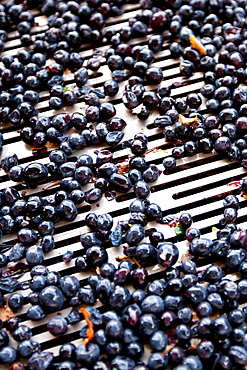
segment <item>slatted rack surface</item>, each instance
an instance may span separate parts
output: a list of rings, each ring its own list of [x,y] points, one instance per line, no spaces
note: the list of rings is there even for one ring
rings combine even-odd
[[[177,169],[172,173],[167,174],[162,173],[158,180],[150,185],[152,190],[149,200],[160,205],[164,215],[175,214],[185,210],[189,211],[193,217],[193,225],[201,231],[202,235],[214,238],[216,233],[211,231],[213,226],[217,225],[223,212],[222,199],[229,194],[238,194],[237,188],[228,185],[233,181],[239,180],[246,176],[246,171],[236,162],[230,162],[220,157],[216,152],[208,154],[199,153],[192,157],[186,157],[178,161]],[[49,267],[50,271],[59,271],[62,276],[74,274],[80,281],[82,286],[86,286],[88,277],[93,271],[83,273],[75,271],[74,266],[76,258],[84,253],[79,239],[80,235],[88,231],[84,223],[85,216],[90,211],[97,214],[110,213],[114,219],[115,226],[120,220],[128,219],[128,207],[135,197],[132,189],[126,195],[118,194],[115,200],[103,197],[98,204],[91,205],[84,203],[78,208],[79,213],[76,219],[72,222],[61,221],[56,224],[54,235],[56,244],[55,249],[45,255],[44,264]],[[154,128],[152,123],[158,114],[157,110],[153,112],[149,119],[143,122],[125,108],[121,102],[121,96],[127,81],[119,83],[120,88],[118,94],[112,98],[105,99],[114,103],[117,112],[116,116],[124,119],[127,123],[124,133],[123,141],[133,138],[133,132],[144,132],[149,138],[148,149],[162,148],[162,150],[150,150],[145,157],[148,164],[154,163],[163,171],[162,160],[170,154],[173,146],[165,140],[161,129]],[[17,316],[21,317],[23,323],[32,328],[33,335],[32,339],[41,343],[42,349],[52,351],[56,357],[61,344],[70,341],[76,345],[82,343],[78,332],[85,325],[84,321],[69,326],[68,332],[61,338],[56,338],[47,331],[46,324],[54,314],[47,315],[45,319],[36,322],[28,321],[25,314],[30,305],[26,302]],[[31,149],[20,140],[19,132],[11,125],[3,124],[0,128],[4,137],[4,144],[2,157],[16,153],[21,165],[25,166],[31,162],[36,161],[45,164],[49,162],[48,153],[36,158],[33,155]],[[164,75],[164,82],[170,85],[175,82],[181,82],[185,79],[179,74],[179,60],[171,58],[169,47],[169,38],[165,38],[162,50],[155,54],[155,60],[153,65],[162,68]],[[52,183],[52,179],[36,188],[23,191],[21,185],[8,180],[4,171],[0,170],[1,181],[0,190],[6,187],[16,187],[21,193],[23,197],[33,194],[45,195],[52,194],[57,190],[57,186],[46,189]],[[51,110],[48,105],[49,91],[42,91],[40,95],[40,101],[36,107],[39,111],[40,116],[46,116],[50,117],[63,112],[72,113],[76,111],[83,112],[86,106],[80,101],[72,107],[66,107],[58,111]],[[201,72],[196,72],[187,82],[186,86],[172,88],[171,97],[185,97],[190,92],[198,92],[203,85],[203,76]],[[102,57],[102,65],[97,73],[91,73],[89,83],[94,87],[101,87],[105,81],[111,79],[111,73],[105,62],[104,52],[109,46],[105,45],[97,48]],[[128,19],[138,14],[140,7],[138,3],[123,6],[124,14],[107,20],[107,26],[113,26],[118,30],[124,25],[128,24]],[[15,56],[22,47],[16,31],[10,33],[3,54]],[[151,221],[145,229],[154,228],[163,232],[167,241],[176,241],[174,229]],[[32,36],[47,29],[47,18],[34,10],[36,26],[31,29]],[[122,149],[118,146],[113,149],[115,163],[127,160],[131,155],[130,149]],[[239,196],[241,207],[237,222],[239,226],[246,227],[247,200]],[[108,248],[109,261],[117,266],[116,257],[123,256],[122,247],[116,248]],[[91,45],[82,45],[79,53],[85,58],[85,62],[95,53]],[[176,265],[180,264],[188,249],[188,244],[185,240],[176,243],[179,248],[180,256]],[[147,268],[151,279],[161,276],[162,268],[158,265]],[[94,146],[76,152],[72,156],[78,156],[84,153],[90,154],[95,160],[95,152],[101,146]],[[68,250],[75,252],[73,259],[70,263],[62,263],[62,254]],[[9,234],[2,238],[1,243],[13,244],[17,241],[16,234]],[[145,45],[149,36],[130,40],[131,45]],[[74,86],[73,73],[65,74],[66,86]],[[66,305],[60,312],[62,317],[66,317],[71,308]],[[30,281],[30,275],[28,271],[18,281],[25,282]],[[200,109],[203,114],[207,114],[204,99]],[[236,281],[240,277],[236,274],[226,276]],[[201,270],[212,261],[204,259]],[[20,291],[25,297],[30,293],[30,289]],[[82,189],[86,191],[91,188],[93,184],[88,184]],[[97,302],[96,307],[104,310],[101,304]],[[148,90],[158,87],[148,85]],[[12,340],[11,344],[16,347],[17,343]]]

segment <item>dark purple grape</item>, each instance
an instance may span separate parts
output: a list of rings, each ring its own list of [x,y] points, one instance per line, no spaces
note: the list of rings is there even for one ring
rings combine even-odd
[[[34,353],[39,352],[40,352],[40,344],[37,342],[30,340],[24,340],[18,344],[17,351],[20,356],[24,358],[28,358],[32,356]]]
[[[151,313],[156,315],[164,311],[164,304],[163,300],[160,296],[154,295],[149,295],[142,301],[141,306],[143,312]]]
[[[131,247],[131,245],[135,245],[141,241],[143,239],[145,235],[145,231],[143,226],[136,224],[134,224],[134,225],[130,227],[125,236],[125,240]]]
[[[30,369],[34,369],[38,367],[37,366],[41,368],[49,368],[53,359],[53,354],[50,352],[39,352],[41,353],[35,352],[28,360],[28,366]]]
[[[31,330],[28,326],[24,325],[19,325],[17,329],[15,329],[12,333],[13,338],[17,341],[20,342],[24,340],[28,340],[30,339],[32,335],[32,331]]]
[[[152,36],[151,34],[148,40],[148,43],[149,49],[153,51],[155,53],[161,50],[163,43],[163,39],[162,35],[157,34],[153,34]]]
[[[159,243],[157,247],[158,247],[157,254],[158,263],[162,266],[167,268],[173,265],[177,262],[179,254],[179,253],[178,249],[176,245],[172,243]]]
[[[50,319],[47,325],[47,328],[50,333],[55,336],[58,337],[62,336],[67,332],[68,328],[67,321],[63,318],[58,316]]]
[[[87,265],[90,267],[95,267],[100,266],[107,262],[108,260],[108,255],[106,250],[101,246],[96,245],[88,248],[86,252],[86,257]]]
[[[185,357],[185,355],[184,351],[181,347],[177,346],[174,346],[168,353],[169,358],[171,362],[177,364],[182,362]]]
[[[17,356],[16,350],[12,347],[8,346],[4,346],[0,351],[0,363],[3,364],[7,364],[7,365],[11,364],[16,360]]]
[[[210,239],[202,238],[195,238],[191,241],[190,248],[190,249],[193,255],[200,256],[206,256],[210,254],[212,246],[212,242]]]
[[[66,200],[68,199],[64,200],[59,204],[59,212],[62,218],[64,218],[68,221],[72,221],[76,218],[78,213],[74,203],[70,200]]]
[[[81,68],[74,73],[74,77],[77,85],[79,87],[81,87],[86,84],[87,81],[89,77],[88,72],[86,68],[83,67]]]
[[[246,364],[247,358],[247,353],[246,349],[240,346],[232,346],[229,351],[228,353],[231,360],[237,365],[238,365],[242,366]]]
[[[192,216],[187,212],[183,212],[179,217],[179,222],[182,227],[186,228],[186,229],[190,227],[192,223]]]
[[[197,354],[198,354],[200,358],[204,359],[208,359],[209,358],[214,354],[214,346],[212,342],[211,341],[203,340],[198,345],[196,351],[197,349]]]
[[[39,298],[40,304],[51,312],[54,312],[62,308],[64,302],[64,298],[61,290],[55,286],[51,285],[42,290],[39,295]]]
[[[48,172],[46,168],[43,164],[39,163],[31,163],[25,167],[24,174],[27,182],[32,184],[36,184],[42,182],[46,180],[48,176]]]

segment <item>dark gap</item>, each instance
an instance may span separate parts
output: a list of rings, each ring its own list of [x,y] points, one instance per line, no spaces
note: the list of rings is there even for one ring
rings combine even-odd
[[[124,161],[128,160],[129,157],[126,155],[124,155],[124,156],[113,159],[113,163],[120,163]]]
[[[109,213],[113,218],[116,217],[121,216],[125,214],[126,214],[126,216],[130,215],[128,207],[126,207],[124,208],[110,212]]]
[[[135,197],[135,193],[133,192],[129,192],[131,193],[124,194],[116,197],[116,202],[120,202],[132,199],[136,198]]]
[[[31,149],[31,146],[27,146],[30,147],[30,156],[23,158],[19,160],[19,164],[28,164],[27,162],[31,160],[34,160],[34,158],[39,159],[45,158],[48,157],[49,153],[49,151],[48,150],[44,152],[40,151],[44,148],[36,148],[37,152],[38,150],[38,155],[33,154],[34,150]]]
[[[170,76],[164,76],[162,82],[163,80],[163,82],[171,79],[172,78],[176,78],[177,76],[177,78],[181,77],[181,74],[179,73],[175,73],[174,75]],[[165,68],[161,68],[163,72],[165,69],[167,69],[166,70],[172,67],[167,67],[167,68],[163,69]],[[177,67],[179,66],[179,62],[177,65],[174,66]]]
[[[60,255],[58,256],[52,257],[43,261],[43,264],[47,266],[48,267],[60,262],[62,262],[62,255]],[[69,267],[61,271],[60,273],[62,276],[67,275],[69,275],[75,273],[75,266],[71,266],[73,267]],[[81,246],[81,249],[77,250],[78,251],[73,252],[73,258],[77,258],[78,256],[85,255],[86,249]],[[104,240],[103,239],[104,248],[107,249],[112,248],[112,245],[108,239]],[[80,227],[84,226],[84,221],[79,221],[81,222],[78,222],[77,228]],[[79,242],[80,240],[80,235],[78,235],[74,241],[75,242]],[[68,239],[66,239],[66,241],[65,245],[67,245],[69,249],[69,246]],[[79,268],[78,271],[79,273]]]
[[[211,213],[214,213],[214,215],[219,214],[219,215],[223,215],[223,204],[222,207],[220,209],[208,212],[204,214],[205,215],[209,215],[209,217],[211,217]],[[237,217],[237,223],[242,223],[246,221],[246,215],[242,215]],[[197,221],[200,221],[205,218],[202,214],[195,217],[196,222]],[[213,225],[220,229],[222,227],[218,222],[217,225]],[[223,195],[222,200],[226,197],[226,194]],[[245,206],[246,208],[247,204],[245,201]],[[241,208],[243,208],[242,205],[241,203]],[[198,220],[196,219],[197,217],[198,219]]]
[[[161,50],[160,51],[168,50],[169,49],[169,45],[167,44],[165,45],[163,45]],[[149,40],[144,40],[140,42],[139,45],[147,45],[147,41]],[[159,60],[163,60],[163,57],[155,57],[154,62],[158,61]],[[80,49],[79,48],[79,52],[83,52],[87,50],[89,51],[93,49],[89,48],[84,50]],[[91,58],[93,54],[91,55],[83,57],[85,58],[83,59],[87,60]],[[104,55],[104,51],[100,51],[101,55]],[[109,44],[105,43],[104,42],[104,46],[109,46]],[[107,64],[106,62],[102,64],[102,66]],[[130,45],[131,46],[135,46],[135,44],[133,45],[131,45],[131,42]],[[176,59],[174,58],[172,58],[172,59]],[[171,59],[171,55],[170,57]]]
[[[162,138],[165,140],[163,133],[164,132],[161,132],[154,134],[150,136],[148,136],[148,141],[149,143],[159,139],[163,139]],[[175,146],[175,143],[174,144]]]
[[[43,261],[42,264],[48,267],[48,268],[60,262],[62,262],[62,255],[61,255]],[[59,272],[61,276],[71,275],[75,273],[76,272],[80,272],[79,269],[75,268],[75,266],[71,266],[73,267],[67,267],[60,271]],[[74,258],[77,258],[78,256],[85,255],[85,248],[84,250],[82,246],[81,250],[73,252]],[[69,250],[69,246],[68,244],[68,248]]]
[[[219,256],[211,254],[209,256],[202,258],[196,259],[197,268],[198,267],[200,267],[215,263],[216,262],[220,260]]]
[[[243,174],[239,174],[241,175],[233,176],[231,177],[223,180],[217,181],[217,184],[214,183],[205,185],[198,188],[194,188],[183,192],[178,193],[173,195],[173,199],[180,199],[186,197],[190,195],[197,194],[201,192],[215,188],[216,186],[220,186],[225,185],[230,182],[233,181],[235,181],[241,179],[243,176]],[[216,168],[215,173],[217,173],[217,169]]]
[[[89,74],[89,79],[92,79],[97,78],[103,76],[103,73],[101,72],[96,72],[92,73],[90,76]]]
[[[223,205],[222,207],[205,212],[203,214],[197,215],[193,217],[193,221],[196,222],[216,216],[221,216],[223,213]]]
[[[4,145],[6,145],[21,141],[20,136],[15,136],[17,137],[14,137],[7,139],[4,140]]]
[[[56,338],[49,341],[41,344],[42,348],[42,350],[49,348],[52,346],[64,343],[80,338],[79,333],[79,331],[77,331],[59,338]],[[211,255],[206,257],[197,259],[197,266],[200,267],[204,266],[208,264],[212,264],[212,262],[216,262],[219,261],[219,257],[218,259],[216,255]],[[47,330],[47,328],[46,324],[38,326],[32,329],[33,336],[41,333]],[[162,279],[163,277],[163,271],[159,271],[159,272],[149,276],[149,282],[150,282],[156,279]],[[103,306],[97,308],[101,313],[105,312],[111,309],[112,308],[107,305],[101,305]],[[26,314],[21,314],[23,315],[18,315],[18,317],[25,321],[26,317]],[[68,299],[64,304],[63,309],[64,309],[68,307]],[[226,275],[228,272],[226,265],[223,269]],[[242,298],[241,303],[243,303],[246,301]],[[97,329],[101,327],[102,326],[97,326]]]
[[[181,98],[188,97],[186,96],[190,93],[200,93],[200,89],[196,89],[190,92],[186,92],[182,93],[172,96],[172,98],[181,97]]]
[[[61,226],[55,226],[55,230],[54,235],[71,230],[76,229],[76,232],[78,232],[78,229],[86,225],[84,220],[79,220],[79,221],[65,225]],[[67,245],[79,242],[80,240],[80,235],[76,235],[76,236],[69,237],[63,240],[56,242],[55,247],[54,249],[58,249]],[[119,210],[116,210],[108,213],[114,218],[125,214],[128,215],[129,211],[127,207],[126,207]],[[91,208],[90,205],[85,205],[77,209],[79,214],[90,212]],[[5,243],[4,244],[8,245],[12,245],[16,243],[18,240],[16,239],[12,240]],[[59,258],[57,261],[57,257],[53,257],[54,261],[59,262],[60,260]],[[113,246],[108,243],[108,245],[106,242],[107,247],[111,247]],[[45,264],[49,265],[51,263],[49,261],[49,264],[47,263]],[[48,260],[51,261],[51,259]]]
[[[48,97],[43,100],[48,102],[48,107],[41,107],[39,108],[39,112],[46,112],[50,110],[49,103],[49,97]],[[118,104],[122,103],[122,99],[120,98],[117,99],[109,101],[110,103],[114,104]],[[93,84],[93,88],[103,87],[102,83],[99,83],[94,85]],[[81,96],[76,103],[80,103],[84,101],[83,100]],[[72,81],[68,81],[67,80],[66,85],[69,84],[74,81],[74,80]],[[55,116],[53,116],[49,118],[51,119]],[[95,78],[97,77],[99,76],[96,76]],[[94,77],[92,77],[90,78],[94,78]],[[66,107],[65,105],[64,107]]]
[[[109,103],[112,103],[114,105],[122,103],[122,99],[118,98],[120,99],[117,99],[109,101]]]
[[[98,72],[91,74],[89,77],[91,80],[98,77],[103,76],[103,73],[101,72]],[[177,77],[181,77],[181,75],[179,73],[172,76],[168,76],[167,78],[164,78],[164,81],[173,78]],[[196,79],[198,80],[190,81],[187,85],[192,84],[202,80],[201,79],[201,78]],[[67,81],[65,81],[65,85],[67,85],[73,83],[74,83],[74,79]],[[98,83],[94,85],[95,88],[100,87],[102,87],[102,83]],[[40,101],[44,101],[48,100],[48,97],[44,97],[40,98]],[[46,107],[38,109],[42,112],[44,112],[48,109]],[[114,101],[111,102],[117,104],[121,103],[121,99]],[[166,66],[168,67],[161,67],[162,70],[165,70],[170,69],[170,66]],[[177,67],[179,65],[179,61],[178,63],[175,63],[173,67]],[[160,58],[156,58],[155,61],[162,60],[161,56]],[[10,131],[9,129],[3,129],[2,132],[3,132],[6,130],[6,132]],[[125,80],[129,79],[128,78],[128,75],[126,75],[124,79]],[[180,97],[188,95],[185,93],[184,93],[180,95],[182,96]],[[147,85],[147,82],[145,81],[144,85]],[[168,59],[171,57],[167,57],[164,59]],[[23,125],[18,126],[21,128],[22,126]],[[15,126],[13,129],[14,132],[15,128]],[[80,102],[80,98],[79,101],[77,102]],[[196,91],[199,92],[199,91],[200,90]],[[41,90],[44,91],[46,90]],[[15,141],[10,141],[13,142]]]
[[[188,168],[194,167],[214,161],[219,159],[218,155],[217,156],[205,158],[188,164],[184,164],[177,167],[176,170],[178,172]],[[46,189],[46,183],[53,182],[52,177],[49,176],[46,182],[43,184],[44,188],[42,191],[42,196],[48,196],[54,194],[55,191],[57,191],[59,184],[49,189]],[[15,186],[13,186],[16,190],[24,192],[23,198],[25,195],[25,189],[22,184],[18,184]],[[176,146],[174,143],[166,143],[159,148],[167,149]],[[164,158],[157,158],[159,159],[151,160],[152,164],[161,164]],[[231,163],[226,165],[230,169],[239,167],[239,163]],[[116,158],[114,162],[118,164],[121,160],[125,160],[128,158],[125,156],[121,158]],[[20,160],[20,164],[23,164],[34,157],[27,157],[27,158]],[[120,145],[114,148],[110,148],[112,152],[123,149]],[[8,177],[9,176],[5,175],[1,177],[1,181],[8,181]],[[39,156],[39,158],[43,158],[47,157],[49,153],[48,152]],[[122,196],[125,198],[125,195],[121,195],[117,197],[117,201],[122,201],[120,200]],[[155,190],[158,187],[164,185],[155,185]],[[71,160],[72,161],[76,159],[75,157],[72,157]],[[174,185],[174,181],[171,184],[172,187]],[[209,175],[213,173],[213,169],[212,171]],[[157,138],[158,136],[160,134],[157,134]],[[131,195],[129,199],[132,197]],[[155,138],[152,139],[155,140]],[[160,189],[156,190],[157,191]]]
[[[42,102],[43,102],[49,99],[50,97],[50,92],[47,90],[43,90],[40,92],[48,91],[48,96],[39,96],[39,103]]]
[[[148,129],[152,129],[156,128],[159,129],[157,128],[159,127],[155,127],[154,124],[155,123],[151,123],[146,126]],[[161,131],[162,129],[162,133],[163,133],[163,129],[161,128],[159,128]],[[160,115],[159,113],[159,116],[162,116],[163,114]]]
[[[122,23],[124,22],[128,22],[128,19],[122,20],[124,19],[119,20],[121,19],[112,19],[112,21],[111,21],[105,25],[105,28],[111,27]],[[138,10],[141,11],[141,8],[138,8],[130,10],[127,12],[122,13],[125,14],[126,14],[130,12]]]
[[[15,131],[18,130],[16,131],[20,131],[21,128],[25,127],[25,125],[26,124],[22,123],[19,125],[18,126],[12,125],[9,123],[7,127],[1,128],[1,132],[2,134]],[[5,139],[4,144],[6,141]]]
[[[182,211],[186,208],[187,211],[191,210],[189,209],[194,209],[198,207],[212,203],[219,200],[223,200],[227,195],[232,194],[237,194],[237,191],[228,190],[230,191],[221,194],[212,196],[207,198],[204,198],[198,201],[193,202],[188,204],[176,207],[173,207],[173,208],[166,211],[163,211],[163,217],[168,215],[172,213],[171,212],[176,214]]]
[[[201,233],[202,234],[206,234],[212,232],[212,226],[217,227],[215,228],[221,229],[222,227],[219,223],[219,222],[214,225],[205,227],[200,229]],[[246,221],[246,217],[245,215],[243,216],[238,216],[238,217],[235,223],[236,223],[237,226],[239,226],[237,225]],[[225,195],[221,198],[225,199],[223,198],[228,194],[224,194]],[[222,210],[220,214],[221,216],[222,214]]]
[[[216,156],[212,156],[204,158],[194,161],[190,163],[185,163],[178,166],[178,169],[179,171],[192,168],[193,167],[198,167],[204,164],[215,162],[221,159],[225,159],[225,158],[219,155],[214,155]],[[228,170],[234,168],[240,167],[240,164],[231,162],[232,163],[227,163],[223,166],[221,168],[229,167],[226,169]],[[197,175],[194,175],[189,178],[192,179],[197,178]],[[204,174],[209,172],[210,174],[210,171],[214,171],[214,169],[204,172]]]
[[[28,188],[24,187],[22,183],[18,183],[16,186],[12,186],[12,187],[21,192],[23,192],[23,195],[21,194],[22,197],[25,197],[26,195],[25,193],[27,189]],[[44,186],[44,189],[42,189],[43,193],[42,194],[46,195],[45,190],[46,192],[46,183],[42,184],[38,184]],[[6,181],[8,181],[8,176],[6,175],[2,177],[1,176],[1,180]],[[47,179],[47,181],[48,183],[53,181],[51,176],[49,175]],[[26,164],[26,160],[30,160],[34,158],[32,157],[29,157],[25,158],[25,162]],[[35,159],[40,159],[44,157],[38,157]],[[19,164],[23,164],[20,160]],[[52,194],[50,193],[51,189],[49,189],[49,194]],[[46,156],[47,155],[43,156],[46,157]],[[28,196],[29,198],[29,195]]]
[[[85,224],[84,220],[79,220],[77,221],[73,221],[73,223],[68,223],[70,224],[66,225],[57,226],[55,231],[57,232],[54,234],[59,234],[59,233],[68,231],[72,228],[74,229],[79,228],[84,226]],[[80,214],[91,211],[91,209],[90,205],[86,205],[80,208],[77,208],[78,212],[78,214]]]
[[[171,65],[167,66],[161,67],[162,71],[170,70],[171,69]],[[180,63],[178,62],[174,62],[176,63],[172,64],[172,68],[174,68],[179,67]],[[169,76],[169,78],[172,78],[180,76],[181,78],[181,74],[176,74],[178,75]]]
[[[217,256],[211,256],[209,257],[203,258],[198,260],[197,262],[198,266],[202,266],[209,263],[212,263],[212,259],[217,262]],[[162,277],[162,272],[158,272],[157,274],[150,276],[150,281]],[[70,269],[66,269],[64,272],[60,272],[63,277],[66,273],[67,276],[69,271],[70,272],[71,269],[71,274],[75,272],[73,268],[68,268]],[[212,231],[210,226],[206,228],[200,230],[206,233]],[[176,243],[177,241],[177,237],[173,236],[175,237],[169,238],[167,239],[170,241]],[[238,222],[240,223],[244,221],[246,216],[242,216],[238,218]],[[87,284],[87,279],[85,279],[80,281],[82,287],[83,286]],[[68,304],[68,301],[66,301],[62,309],[67,308]],[[75,255],[81,255],[81,251],[77,251],[76,250]],[[219,209],[219,210],[215,212],[214,210],[214,213],[221,214],[221,209]],[[196,216],[193,221],[199,221],[197,220],[201,217]],[[247,203],[247,201],[245,201],[240,205],[245,206]],[[222,194],[221,198],[223,199],[226,195],[227,194]],[[20,318],[24,318],[25,314],[19,316]],[[42,327],[39,327],[38,331],[43,329],[43,325]],[[209,212],[205,214],[209,214],[212,212]],[[220,226],[217,224],[213,226]],[[67,243],[68,245],[68,241],[67,239]]]
[[[97,74],[93,74],[89,76],[89,80],[90,78],[91,80],[95,78],[100,77],[104,74],[100,72],[95,73]],[[177,77],[181,77],[180,74],[175,74],[175,75],[164,78],[163,82],[164,81]],[[112,104],[118,104],[122,103],[122,99],[118,99],[114,100],[110,100]],[[49,97],[50,96],[45,96],[40,98],[40,102],[43,102],[48,101]],[[192,81],[188,82],[187,86],[198,82],[202,80],[203,79],[199,79]],[[186,97],[188,93],[182,93],[184,94],[174,95],[173,98],[175,97],[175,98],[179,96],[182,97]],[[98,88],[103,86],[101,82],[93,85],[94,88]],[[68,85],[75,82],[73,78],[72,80],[65,81],[65,85]],[[124,81],[127,81],[129,77],[129,74],[126,74],[125,78],[124,76]],[[43,108],[38,109],[43,112],[47,110],[47,107],[43,107]],[[144,81],[144,86],[148,86],[148,85],[147,81]],[[163,67],[161,69],[166,71],[167,67]],[[176,87],[173,87],[174,90],[179,87],[182,87],[180,86]],[[192,92],[200,92],[200,90],[196,90]],[[79,97],[78,102],[79,103],[82,101]],[[152,128],[149,125],[148,128]],[[155,90],[154,90],[152,91],[157,91]],[[169,66],[168,69],[170,68]]]
[[[62,240],[56,242],[55,245],[55,249],[62,247],[66,245],[68,245],[76,243],[80,241],[80,239],[79,235],[75,236],[72,236]]]
[[[41,345],[41,350],[43,351],[47,349],[49,349],[55,346],[60,346],[65,343],[73,341],[80,338],[79,333],[79,331],[74,331],[74,332],[63,336],[58,338],[55,338],[51,340],[44,342]],[[44,328],[43,330],[41,331],[44,331]],[[46,327],[45,329],[46,330]],[[83,342],[83,339],[82,340]]]
[[[102,83],[103,82],[99,83],[93,84],[93,88],[98,88],[103,87],[104,82]],[[123,79],[123,81],[127,81],[131,74],[130,73],[126,73],[126,74]],[[121,101],[119,98],[120,102],[121,102]]]

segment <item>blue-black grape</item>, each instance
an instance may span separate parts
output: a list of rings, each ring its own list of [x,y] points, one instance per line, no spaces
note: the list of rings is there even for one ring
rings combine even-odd
[[[68,328],[67,321],[63,318],[58,316],[50,319],[47,325],[47,328],[49,332],[53,335],[57,337],[62,336],[67,332]]]

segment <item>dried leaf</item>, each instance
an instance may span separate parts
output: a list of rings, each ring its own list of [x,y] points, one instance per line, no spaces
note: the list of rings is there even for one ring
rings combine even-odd
[[[1,307],[0,312],[0,320],[4,321],[3,322],[8,320],[12,317],[15,316],[14,312],[7,306],[9,305],[4,305],[6,306]]]

